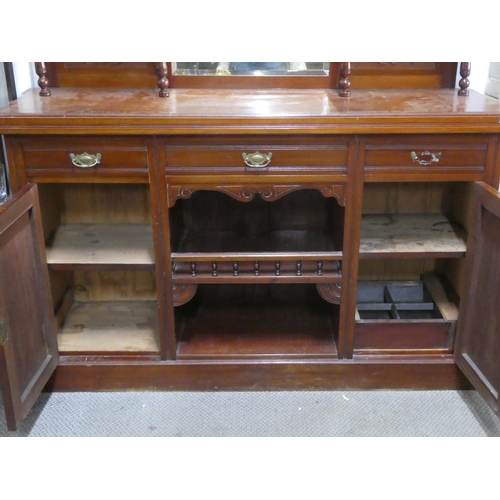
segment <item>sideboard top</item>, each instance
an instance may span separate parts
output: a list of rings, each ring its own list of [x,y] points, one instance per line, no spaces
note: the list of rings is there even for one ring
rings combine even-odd
[[[272,132],[283,133],[325,133],[329,134],[358,133],[387,133],[500,132],[500,102],[471,90],[468,97],[458,96],[455,89],[393,90],[356,90],[350,98],[340,98],[336,92],[328,89],[292,90],[235,90],[171,89],[169,98],[159,98],[155,90],[53,88],[51,97],[39,97],[37,89],[32,89],[6,107],[0,109],[0,133],[5,134],[193,134],[224,133],[232,134]]]

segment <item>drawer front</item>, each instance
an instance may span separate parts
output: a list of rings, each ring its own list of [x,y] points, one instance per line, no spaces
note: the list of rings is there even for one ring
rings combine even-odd
[[[167,138],[164,143],[165,153],[166,173],[170,175],[200,175],[255,174],[259,172],[274,175],[282,175],[299,174],[303,175],[318,174],[328,174],[347,175],[348,143],[349,139],[345,137],[309,136],[292,137],[288,136],[202,137],[183,137]],[[247,154],[247,162],[243,156]]]
[[[490,138],[486,136],[475,136],[461,135],[447,136],[443,135],[429,136],[398,136],[368,138],[366,146],[365,155],[365,173],[367,177],[380,175],[385,176],[407,174],[411,177],[420,177],[424,180],[429,177],[448,176],[473,180],[480,180],[485,173],[488,157]]]
[[[51,179],[55,177],[62,180],[72,180],[82,178],[100,178],[104,179],[117,178],[148,179],[148,158],[146,141],[140,138],[106,137],[53,137],[46,137],[26,138],[22,140],[22,152],[26,173],[29,180],[41,181],[45,178]],[[90,154],[90,158],[79,159],[77,155]]]

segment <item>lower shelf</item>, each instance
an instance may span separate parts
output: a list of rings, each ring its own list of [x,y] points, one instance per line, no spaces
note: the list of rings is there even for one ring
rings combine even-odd
[[[104,353],[159,353],[158,326],[158,312],[157,303],[153,301],[107,301],[105,302],[75,302],[70,309],[58,334],[59,351],[63,354]]]
[[[337,358],[335,339],[338,331],[338,306],[326,302],[320,298],[314,285],[200,285],[195,298],[188,304],[176,308],[177,359],[207,359],[212,358],[237,359],[257,357],[284,358]]]

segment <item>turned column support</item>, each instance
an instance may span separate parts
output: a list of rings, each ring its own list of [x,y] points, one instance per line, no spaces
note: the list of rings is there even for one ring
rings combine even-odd
[[[47,76],[47,70],[44,62],[35,62],[35,69],[37,74],[39,78],[37,83],[41,90],[40,89],[39,96],[50,96],[51,92],[48,87],[49,83]]]
[[[339,86],[340,90],[339,95],[341,97],[350,97],[351,95],[350,87],[351,85],[349,78],[351,74],[351,62],[345,62],[341,63],[340,70],[340,77]]]
[[[461,78],[459,84],[460,90],[458,91],[458,95],[463,96],[468,96],[469,92],[468,88],[470,84],[468,77],[470,76],[471,68],[471,62],[460,62],[460,74]]]
[[[156,73],[158,77],[158,83],[157,83],[159,90],[160,88],[159,95],[161,97],[169,97],[168,87],[169,83],[167,76],[168,76],[168,68],[166,62],[156,62]]]

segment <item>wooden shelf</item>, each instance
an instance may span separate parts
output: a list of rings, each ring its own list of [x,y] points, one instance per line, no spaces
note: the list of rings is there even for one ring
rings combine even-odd
[[[126,269],[130,268],[148,270],[154,269],[154,252],[152,228],[149,224],[64,224],[59,226],[46,243],[47,262],[50,268],[59,270],[84,268],[97,270],[104,269]]]
[[[360,241],[360,258],[423,257],[465,257],[467,233],[461,226],[451,223],[445,215],[441,214],[384,214],[382,215],[366,215],[362,217]]]
[[[222,296],[218,293],[219,286],[200,286],[197,297],[190,303],[175,310],[180,327],[177,354],[178,359],[208,359],[212,358],[233,359],[244,359],[258,357],[281,358],[337,358],[337,352],[334,338],[338,329],[337,307],[330,304],[321,299],[312,285],[274,285],[275,293],[270,295],[257,289],[260,285],[247,287],[248,293],[243,298],[239,292],[243,289],[239,286],[234,294]],[[298,288],[299,294],[294,293]],[[230,287],[230,291],[236,288]]]
[[[60,352],[65,354],[76,353],[118,353],[122,352],[137,353],[159,353],[158,330],[158,309],[156,301],[110,301],[108,302],[75,302],[66,316],[64,323],[58,334],[58,343]]]

